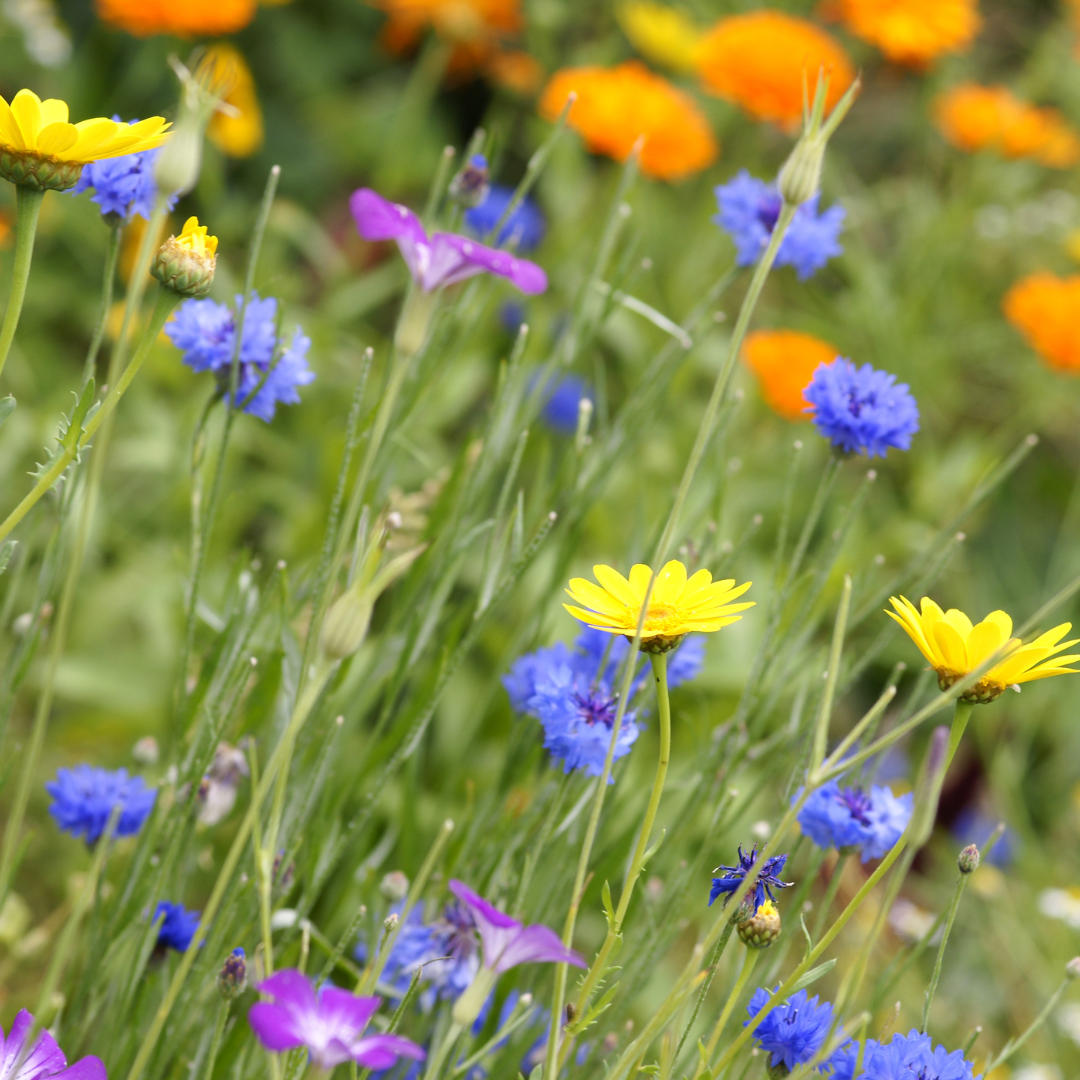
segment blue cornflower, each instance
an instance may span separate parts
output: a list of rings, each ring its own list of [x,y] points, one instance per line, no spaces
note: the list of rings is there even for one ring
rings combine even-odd
[[[316,377],[307,366],[307,354],[311,343],[298,326],[288,344],[278,335],[276,298],[261,299],[254,291],[245,311],[238,386],[235,404],[239,405],[251,397],[243,410],[268,422],[273,418],[277,403],[294,404],[300,402],[297,387],[310,383]],[[184,352],[183,361],[196,372],[213,371],[223,391],[228,385],[230,368],[236,337],[236,316],[227,305],[205,299],[185,301],[165,329],[172,343]],[[237,296],[237,308],[242,302],[242,297]]]
[[[716,869],[726,871],[722,877],[712,879],[709,906],[722,894],[733,894],[757,861],[756,843],[749,855],[743,852],[740,844],[738,850],[739,866],[721,865]],[[772,888],[789,888],[793,883],[784,883],[778,876],[783,871],[788,855],[783,854],[767,858],[756,880],[754,892],[754,907],[755,911],[762,906],[767,895],[770,900],[775,900]]]
[[[820,848],[858,848],[863,862],[884,856],[898,840],[911,818],[913,801],[911,792],[898,797],[886,786],[874,786],[868,791],[858,787],[841,788],[836,781],[830,781],[810,795],[798,816],[799,827]]]
[[[199,925],[200,912],[186,910],[182,904],[176,904],[166,901],[161,901],[155,910],[154,919],[164,916],[160,927],[157,942],[157,949],[171,948],[181,953],[186,952]]]
[[[862,1069],[857,1080],[973,1080],[973,1065],[965,1059],[962,1049],[948,1052],[941,1046],[933,1046],[930,1036],[912,1029],[908,1035],[894,1034],[889,1043],[881,1044],[871,1038],[866,1041],[863,1057]],[[859,1051],[858,1041],[851,1041],[835,1052],[822,1069],[831,1071],[830,1080],[855,1080],[854,1070]]]
[[[755,1029],[753,1037],[761,1050],[771,1054],[769,1065],[774,1068],[782,1063],[789,1072],[811,1060],[822,1047],[832,1022],[833,1004],[826,1002],[819,1005],[817,995],[809,999],[803,988],[775,1007]],[[759,987],[754,993],[747,1007],[750,1016],[755,1017],[767,1004],[772,996],[770,991]]]
[[[95,161],[84,165],[78,181],[70,191],[73,196],[89,190],[95,191],[90,200],[99,205],[102,214],[115,214],[126,220],[138,215],[149,221],[157,196],[157,188],[154,177],[154,166],[161,149],[157,149]],[[179,196],[174,194],[167,197],[166,206],[171,212]],[[119,116],[113,116],[114,121],[120,122]]]
[[[514,241],[519,252],[529,252],[539,245],[545,234],[545,219],[534,201],[526,197],[507,220],[499,232],[495,243],[501,246]],[[512,200],[514,189],[503,185],[491,185],[485,199],[478,205],[467,210],[464,216],[464,222],[468,229],[482,239],[496,226]]]
[[[115,836],[129,836],[138,832],[154,806],[156,789],[147,789],[142,777],[130,777],[124,768],[112,771],[83,764],[70,769],[59,768],[55,781],[45,783],[46,790],[54,799],[48,810],[60,828],[76,837],[83,836],[88,844],[94,844],[103,833],[113,808],[118,804],[122,807],[115,829]]]
[[[544,388],[543,394],[546,399],[540,415],[550,428],[560,434],[571,435],[576,434],[581,400],[586,399],[592,400],[592,389],[586,381],[572,374],[553,376]]]
[[[848,359],[839,356],[833,363],[820,365],[802,394],[813,408],[813,421],[819,433],[845,452],[884,457],[889,448],[908,450],[911,438],[919,429],[919,413],[917,405],[906,384],[897,383],[894,375],[873,369],[868,363],[859,369]]]
[[[756,262],[767,246],[780,215],[783,203],[778,188],[750,175],[746,170],[741,170],[731,181],[714,189],[720,211],[713,219],[732,239],[736,246],[738,266],[749,266]],[[777,252],[776,266],[793,266],[800,280],[807,280],[833,257],[844,252],[838,241],[846,215],[844,208],[836,204],[818,215],[819,194],[798,207]]]

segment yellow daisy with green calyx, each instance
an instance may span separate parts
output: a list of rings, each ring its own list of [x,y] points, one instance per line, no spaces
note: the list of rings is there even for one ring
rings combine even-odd
[[[754,606],[754,602],[732,603],[750,588],[751,582],[736,586],[734,579],[713,582],[710,571],[703,569],[688,577],[685,566],[677,560],[671,560],[658,572],[642,628],[641,651],[660,654],[674,648],[688,632],[714,632],[742,617],[737,613]],[[652,572],[648,565],[633,565],[628,579],[609,566],[596,564],[593,569],[599,585],[582,578],[572,579],[566,592],[576,605],[563,604],[569,613],[592,628],[634,639]]]
[[[956,609],[942,610],[931,598],[923,597],[918,610],[906,597],[889,599],[895,610],[885,612],[903,627],[937,674],[939,687],[944,691],[978,668],[997,652],[1004,650],[1002,658],[961,696],[961,700],[973,703],[987,703],[996,699],[1008,688],[1026,682],[1078,671],[1066,665],[1080,660],[1080,655],[1058,655],[1078,640],[1061,641],[1071,629],[1071,623],[1064,623],[1042,634],[1026,645],[1012,635],[1013,624],[1010,616],[1001,610],[992,612],[982,621],[974,625],[964,613]]]
[[[83,166],[93,161],[154,149],[167,139],[169,123],[160,117],[153,117],[131,125],[101,117],[70,124],[68,104],[58,99],[41,99],[32,91],[24,89],[18,92],[9,104],[0,96],[0,175],[14,184],[42,190],[65,190],[77,183]]]

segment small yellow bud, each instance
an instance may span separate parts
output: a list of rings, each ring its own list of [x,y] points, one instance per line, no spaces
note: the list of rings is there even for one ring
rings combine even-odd
[[[207,235],[207,227],[199,225],[197,217],[191,217],[186,222],[180,236],[170,236],[158,251],[151,268],[152,275],[164,286],[188,298],[205,296],[209,292],[216,270],[217,237]]]
[[[749,947],[762,949],[770,947],[781,936],[781,921],[778,909],[771,900],[766,900],[751,918],[738,924],[737,929],[740,940]]]

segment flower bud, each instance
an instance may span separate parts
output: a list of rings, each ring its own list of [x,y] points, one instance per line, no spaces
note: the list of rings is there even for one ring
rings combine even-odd
[[[473,154],[454,177],[449,187],[449,195],[461,205],[467,208],[476,207],[486,200],[489,190],[489,167],[485,155]]]
[[[737,929],[740,940],[749,947],[762,949],[770,947],[781,936],[781,919],[777,908],[771,900],[766,900],[751,918],[739,923]]]
[[[784,202],[792,206],[798,206],[812,198],[819,189],[826,145],[821,139],[803,136],[797,143],[780,171],[777,183]]]
[[[396,902],[404,899],[407,895],[410,883],[408,878],[402,871],[398,870],[387,873],[380,882],[380,890],[384,897]]]
[[[217,989],[224,1000],[232,1000],[244,992],[247,984],[247,968],[246,955],[243,948],[237,947],[225,960],[217,976]]]
[[[730,920],[732,923],[739,924],[747,921],[753,918],[756,910],[754,890],[751,890],[743,899],[739,906],[731,915]],[[728,900],[725,899],[725,906]]]
[[[179,237],[170,236],[157,252],[151,267],[151,273],[163,286],[186,298],[204,297],[210,290],[216,270],[217,237],[207,235],[207,227],[199,225],[197,217],[192,217],[187,220]]]
[[[332,660],[339,660],[350,656],[358,650],[366,637],[373,609],[372,600],[364,596],[362,591],[351,587],[329,609],[323,626],[320,640],[324,653]]]
[[[383,926],[387,934],[392,933],[396,928],[400,920],[398,914],[392,912],[384,919]]]
[[[1066,977],[1072,981],[1080,977],[1080,956],[1075,957],[1066,964],[1065,971]]]
[[[159,192],[182,195],[192,190],[197,182],[201,168],[204,121],[202,124],[194,115],[185,115],[173,130],[171,137],[161,150],[154,164],[154,179]]]
[[[970,844],[963,848],[958,857],[958,867],[961,873],[967,875],[973,873],[978,867],[980,863],[980,853],[978,847],[974,844]]]

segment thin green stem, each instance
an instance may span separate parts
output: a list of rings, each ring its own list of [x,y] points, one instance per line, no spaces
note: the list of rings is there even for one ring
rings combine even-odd
[[[733,1010],[744,990],[752,973],[761,950],[754,947],[747,947],[742,969],[732,989],[714,1026],[706,1047],[706,1052],[702,1059],[702,1067],[712,1057],[720,1038]]]
[[[18,326],[29,277],[38,219],[45,191],[22,185],[16,185],[16,238],[11,281],[7,306],[0,332],[0,373],[2,373]]]
[[[811,938],[817,938],[821,933],[825,925],[825,921],[837,895],[844,871],[849,858],[849,852],[841,851],[838,858],[827,886],[825,895],[822,900]]]
[[[213,1034],[203,1074],[203,1080],[213,1080],[214,1067],[228,1018],[230,1013],[231,1003],[227,998],[220,1003]]]
[[[1019,1037],[1010,1040],[998,1055],[990,1057],[985,1064],[983,1074],[988,1075],[995,1069],[1010,1059],[1047,1020],[1053,1012],[1065,991],[1072,983],[1072,978],[1067,976],[1051,996],[1037,1017]]]
[[[920,1030],[925,1033],[928,1028],[928,1022],[931,1005],[940,979],[945,951],[958,908],[968,879],[969,874],[960,872],[945,922],[932,976],[926,992]]]
[[[97,357],[104,339],[112,307],[116,273],[123,230],[123,219],[117,219],[110,227],[104,268],[101,307],[84,363],[82,383],[86,384],[95,373]]]
[[[734,929],[734,923],[729,919],[709,961],[708,974],[699,991],[690,1017],[684,1028],[676,1048],[673,1060],[677,1062],[685,1042],[695,1022],[714,979],[717,966]]]
[[[449,1056],[457,1042],[463,1030],[463,1026],[453,1021],[440,1043],[437,1050],[430,1059],[424,1075],[424,1080],[437,1080]]]

